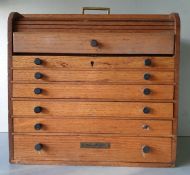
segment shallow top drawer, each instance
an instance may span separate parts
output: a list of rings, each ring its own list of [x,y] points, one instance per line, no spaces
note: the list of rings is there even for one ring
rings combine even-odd
[[[18,53],[57,53],[94,54],[174,54],[174,32],[172,31],[133,32],[126,32],[121,32],[13,32],[13,52]]]

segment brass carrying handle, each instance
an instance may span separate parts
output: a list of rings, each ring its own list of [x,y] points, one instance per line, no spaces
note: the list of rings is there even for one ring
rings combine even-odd
[[[110,14],[110,8],[104,7],[83,7],[82,10],[82,14],[85,14],[85,11],[88,10],[98,10],[107,11],[107,14]]]

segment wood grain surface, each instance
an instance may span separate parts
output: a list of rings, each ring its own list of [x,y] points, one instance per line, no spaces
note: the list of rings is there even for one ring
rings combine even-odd
[[[13,122],[14,126],[14,132],[17,133],[31,133],[31,132],[35,133],[39,133],[43,132],[48,133],[81,133],[86,134],[84,133],[95,134],[102,134],[104,133],[121,134],[129,136],[159,136],[168,137],[172,135],[172,121],[150,120],[124,120],[102,119],[56,119],[50,118],[52,119],[36,118],[14,118]],[[39,130],[35,130],[34,126],[37,124],[41,124],[42,128]]]
[[[165,84],[170,83],[170,84],[174,83],[174,72],[170,71],[135,71],[131,70],[125,71],[121,71],[117,70],[113,71],[93,71],[95,70],[87,71],[71,71],[67,70],[65,71],[48,69],[40,70],[42,69],[38,69],[36,70],[13,70],[13,80],[14,82],[37,83],[60,82],[82,82],[103,83],[133,83],[140,84],[138,83],[147,84],[158,84],[156,83]],[[36,79],[35,76],[36,73],[40,73],[44,76],[40,79]],[[146,74],[150,75],[150,79],[148,80],[144,79],[144,78],[145,73]]]
[[[135,70],[143,69],[147,70],[164,69],[174,69],[175,58],[174,57],[170,57],[162,56],[164,57],[144,56],[119,56],[115,57],[111,56],[43,56],[39,55],[31,56],[27,56],[23,55],[25,56],[13,56],[12,59],[12,63],[13,69],[29,69],[54,68],[58,68],[64,70],[108,70],[117,69],[115,70],[122,69],[137,69]],[[43,61],[42,65],[35,65],[34,62],[35,58],[39,58]],[[144,62],[146,59],[150,59],[152,64],[150,65],[152,66],[146,66],[145,67]],[[93,61],[93,65],[92,67],[92,63]]]
[[[28,100],[24,101],[13,101],[13,117],[41,117],[39,116],[48,117],[50,116],[62,118],[67,117],[77,117],[84,118],[99,117],[104,118],[102,117],[107,117],[122,118],[120,117],[129,118],[150,118],[155,119],[159,118],[172,119],[173,117],[173,103],[159,103],[137,102],[83,102],[70,102],[47,100],[44,101],[40,100],[31,101]],[[34,106],[40,106],[44,109],[39,114],[34,112]],[[144,114],[143,111],[144,107],[148,107],[151,111],[147,114]]]
[[[171,85],[86,85],[80,84],[82,85],[56,84],[13,84],[13,97],[17,97],[38,98],[55,98],[78,99],[107,99],[111,100],[111,99],[119,101],[120,100],[126,100],[157,99],[165,99],[172,100],[173,98],[173,86]],[[43,93],[39,94],[35,94],[34,91],[35,88],[41,88]],[[143,94],[145,88],[151,89],[151,93],[148,95],[144,95],[144,92]]]
[[[169,163],[171,160],[171,138],[150,138],[138,137],[140,138],[132,137],[112,137],[90,136],[41,136],[33,135],[29,136],[25,135],[14,135],[14,144],[15,142],[14,151],[14,160],[29,160],[33,161],[38,160],[47,160],[78,161],[106,161],[110,162],[114,161],[135,162],[162,162]],[[80,148],[80,142],[106,142],[111,144],[110,149],[106,149]],[[147,145],[151,148],[151,152],[146,154],[142,153],[142,145]],[[34,146],[38,143],[43,144],[43,150],[39,152],[34,151]]]
[[[30,159],[31,156],[33,160],[59,160],[89,161],[119,161],[142,162],[171,162],[171,138],[147,138],[139,137],[138,139],[135,137],[117,137],[85,136],[34,136],[18,135],[14,135],[14,141],[15,145],[14,148],[14,160],[20,159],[18,160]],[[80,142],[107,142],[111,143],[111,149],[94,149],[80,148]],[[143,154],[141,148],[144,145],[149,145],[152,149],[151,153]],[[39,152],[34,151],[34,147],[36,143],[40,143],[44,145],[44,149]]]
[[[114,36],[111,32],[107,33],[102,32],[98,33],[90,32],[92,33],[72,32],[13,32],[13,52],[18,53],[67,53],[100,54],[174,54],[174,32],[163,31],[165,32],[133,33],[118,33]],[[92,40],[97,40],[98,46],[93,48],[90,43]]]
[[[96,165],[168,167],[175,166],[176,156],[178,108],[179,68],[180,46],[180,22],[179,15],[174,13],[167,15],[80,15],[27,14],[23,15],[16,13],[10,13],[8,26],[9,94],[9,125],[10,163],[36,164]],[[80,148],[83,141],[88,145],[110,145],[106,148]],[[39,143],[43,145],[42,151],[35,151],[34,146]],[[33,77],[36,72],[42,73],[43,77],[37,80]],[[150,149],[150,153],[143,153],[142,147],[147,145]],[[42,59],[42,64],[37,66],[34,62],[36,58]],[[43,110],[39,113],[33,112],[36,106],[40,106]],[[42,93],[38,95],[34,93],[34,88],[41,88]],[[97,40],[97,47],[91,47],[91,40]],[[143,92],[146,87],[152,92],[147,96]],[[43,127],[39,130],[34,129],[35,125],[40,123]],[[150,80],[144,80],[144,74],[150,74]],[[143,111],[145,106],[151,111],[147,115]],[[151,65],[145,66],[146,59],[151,60]]]

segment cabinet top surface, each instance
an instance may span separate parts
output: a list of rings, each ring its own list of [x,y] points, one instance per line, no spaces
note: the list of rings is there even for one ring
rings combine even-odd
[[[108,14],[110,15],[104,14],[21,14],[22,18],[18,19],[21,20],[82,20],[86,19],[93,20],[115,20],[122,21],[120,20],[134,21],[138,20],[147,21],[174,21],[174,18],[175,14],[173,13],[171,14]]]

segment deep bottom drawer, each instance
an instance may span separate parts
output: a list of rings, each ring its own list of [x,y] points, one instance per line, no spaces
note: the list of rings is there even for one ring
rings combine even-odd
[[[141,137],[129,137],[93,136],[50,136],[19,135],[14,135],[14,161],[43,161],[73,161],[96,161],[113,162],[111,161],[120,162],[152,162],[167,163],[171,162],[171,138],[163,138]],[[39,151],[35,151],[35,146],[42,149]]]

